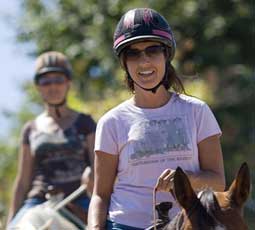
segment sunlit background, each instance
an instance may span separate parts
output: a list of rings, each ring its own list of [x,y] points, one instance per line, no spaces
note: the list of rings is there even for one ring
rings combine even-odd
[[[0,11],[0,61],[1,69],[0,102],[0,228],[4,228],[13,182],[16,174],[18,151],[19,136],[22,125],[42,110],[42,105],[39,97],[33,86],[33,71],[35,57],[42,52],[50,50],[57,50],[66,54],[71,60],[75,74],[73,88],[67,102],[74,108],[89,113],[97,120],[106,111],[125,99],[130,95],[123,86],[123,74],[112,51],[112,37],[115,26],[121,15],[128,9],[147,6],[156,9],[166,17],[172,26],[177,42],[177,51],[173,63],[185,84],[187,92],[206,101],[213,110],[223,131],[222,142],[227,183],[229,185],[241,163],[247,161],[251,170],[253,187],[255,187],[255,83],[254,66],[255,40],[255,10],[254,2],[249,0],[175,0],[131,0],[127,1],[119,0],[93,0],[89,1],[61,0],[10,0],[1,2]],[[245,209],[245,217],[251,229],[255,229],[255,188],[252,193]]]
[[[20,0],[13,0],[11,1],[1,1],[0,14],[0,59],[1,71],[0,106],[0,121],[1,123],[0,136],[7,136],[11,122],[8,118],[9,111],[17,111],[22,102],[24,96],[24,92],[22,92],[21,86],[24,81],[28,80],[32,77],[33,69],[33,59],[27,56],[27,45],[20,45],[16,40],[16,32],[15,30],[18,22],[18,18],[20,14]]]

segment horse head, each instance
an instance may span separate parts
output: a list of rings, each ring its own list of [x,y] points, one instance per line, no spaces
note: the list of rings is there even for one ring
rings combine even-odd
[[[188,230],[244,230],[248,229],[244,221],[242,214],[242,210],[246,201],[248,198],[250,190],[250,175],[248,165],[243,163],[229,189],[223,192],[215,192],[210,189],[205,189],[197,194],[193,189],[187,176],[180,167],[177,168],[174,177],[174,191],[176,198],[182,209],[178,215],[169,223],[160,229],[169,230],[178,230],[176,229]]]

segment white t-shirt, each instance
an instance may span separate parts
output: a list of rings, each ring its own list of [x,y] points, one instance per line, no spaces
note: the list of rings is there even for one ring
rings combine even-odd
[[[200,170],[198,157],[198,151],[197,144],[207,137],[222,133],[215,118],[209,107],[202,101],[198,99],[184,95],[180,95],[173,93],[171,98],[167,104],[159,108],[153,109],[143,109],[135,106],[131,100],[127,100],[108,112],[99,120],[96,132],[95,151],[102,151],[110,154],[119,155],[119,162],[116,182],[111,197],[108,218],[113,221],[122,224],[140,228],[145,228],[151,225],[153,220],[152,203],[153,198],[152,193],[158,177],[166,168],[175,169],[179,166],[186,170],[197,172]],[[180,209],[173,199],[170,193],[160,192],[157,195],[157,203],[164,201],[169,201],[173,202],[173,207],[168,214],[172,219]]]

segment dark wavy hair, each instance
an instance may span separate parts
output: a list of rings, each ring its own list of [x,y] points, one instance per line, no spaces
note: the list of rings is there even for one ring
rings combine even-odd
[[[181,80],[178,76],[175,70],[170,61],[170,48],[166,47],[164,54],[166,59],[166,66],[165,73],[162,84],[163,84],[166,89],[167,90],[172,89],[177,93],[182,93],[186,94],[184,86]],[[125,76],[125,81],[124,81],[128,89],[133,93],[134,93],[134,84],[133,80],[128,72],[126,63],[125,50],[121,53],[120,58],[121,66],[123,67],[126,73]]]

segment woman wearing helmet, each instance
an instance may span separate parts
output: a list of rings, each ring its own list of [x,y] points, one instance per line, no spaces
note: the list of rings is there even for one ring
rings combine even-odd
[[[24,127],[21,136],[21,143],[18,172],[15,183],[13,196],[9,212],[9,229],[15,226],[28,210],[36,205],[46,202],[46,194],[59,192],[63,193],[64,197],[76,190],[80,186],[84,170],[88,167],[92,167],[94,160],[94,154],[93,154],[95,130],[96,124],[90,115],[84,114],[73,110],[68,107],[66,103],[66,98],[71,85],[72,72],[70,64],[66,56],[59,52],[53,51],[44,53],[37,58],[36,63],[36,69],[34,79],[35,85],[44,102],[45,110],[32,121],[29,121]],[[88,206],[90,200],[87,193],[83,193],[74,203],[86,214]],[[92,191],[93,182],[91,175],[86,175],[82,182],[88,183],[88,192]]]
[[[133,92],[133,96],[108,112],[99,120],[96,131],[95,152],[95,180],[93,193],[89,209],[88,229],[144,229],[152,224],[153,218],[152,202],[153,198],[153,188],[157,184],[157,191],[168,191],[171,187],[171,177],[177,166],[181,166],[187,173],[194,188],[198,189],[206,185],[217,190],[224,190],[225,182],[222,155],[219,138],[221,131],[214,116],[208,106],[202,101],[184,94],[184,88],[171,63],[175,52],[175,40],[171,29],[167,21],[158,13],[152,9],[138,8],[129,11],[122,16],[115,30],[113,48],[126,74],[127,87]],[[170,211],[170,218],[176,215],[179,209],[173,197],[167,192],[160,192],[157,196],[157,202],[169,201],[173,202],[173,207]]]

